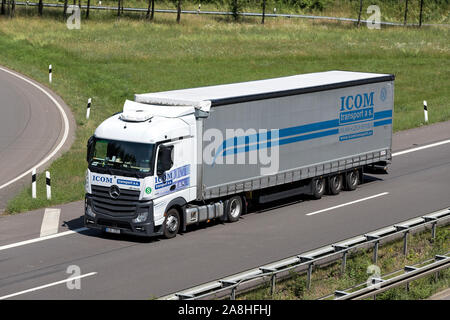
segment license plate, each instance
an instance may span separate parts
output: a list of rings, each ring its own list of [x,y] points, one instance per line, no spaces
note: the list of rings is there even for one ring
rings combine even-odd
[[[105,228],[105,231],[109,233],[120,234],[120,229],[108,228],[109,227]]]

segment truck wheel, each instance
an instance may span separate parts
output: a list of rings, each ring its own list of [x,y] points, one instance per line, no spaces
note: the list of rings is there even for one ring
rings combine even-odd
[[[243,205],[242,198],[239,196],[235,196],[231,198],[228,201],[226,209],[226,213],[228,220],[228,221],[233,222],[238,221],[243,211]]]
[[[343,185],[343,179],[341,174],[338,174],[330,177],[328,182],[329,188],[329,193],[333,195],[335,195],[339,194],[342,189]]]
[[[180,218],[178,210],[174,208],[170,208],[166,214],[166,218],[163,225],[163,234],[165,238],[174,238],[178,232],[179,231],[180,223]]]
[[[325,179],[323,178],[317,178],[312,181],[312,195],[314,199],[320,199],[323,195],[325,191]]]
[[[351,191],[355,190],[357,186],[359,183],[359,174],[358,170],[353,170],[346,173],[346,190]]]

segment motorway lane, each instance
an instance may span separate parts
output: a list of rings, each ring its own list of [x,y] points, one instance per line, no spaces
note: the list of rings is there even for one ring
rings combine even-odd
[[[207,228],[194,230],[170,240],[146,240],[132,237],[102,236],[94,231],[90,231],[0,251],[0,297],[9,294],[66,279],[69,275],[65,272],[69,265],[78,265],[83,275],[94,271],[98,274],[82,279],[80,290],[70,290],[63,284],[17,296],[12,299],[142,299],[160,296],[310,250],[385,226],[450,206],[450,143],[429,149],[417,151],[395,157],[388,175],[379,175],[362,185],[354,192],[344,192],[337,196],[327,196],[319,201],[310,201],[299,198],[284,206],[270,208],[245,215],[238,224],[216,224]],[[377,194],[389,191],[387,195],[310,216],[305,214]]]
[[[47,89],[44,89],[64,108],[70,129],[70,135],[65,136],[66,126],[62,114],[53,101],[43,92],[30,83],[11,74],[0,67],[0,186],[2,186],[37,164],[53,151],[58,144],[64,139],[64,151],[68,148],[73,140],[74,122],[67,107],[62,100]],[[0,214],[6,205],[6,201],[14,195],[18,188],[9,186],[4,188],[0,187]],[[27,177],[28,182],[32,177]],[[26,79],[34,83],[34,81]]]

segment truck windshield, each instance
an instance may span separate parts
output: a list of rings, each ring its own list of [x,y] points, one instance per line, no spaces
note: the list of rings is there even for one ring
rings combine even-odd
[[[89,157],[89,165],[95,167],[118,169],[126,171],[145,173],[151,173],[153,165],[152,157],[154,148],[154,144],[150,144],[130,142],[101,139],[95,138]]]

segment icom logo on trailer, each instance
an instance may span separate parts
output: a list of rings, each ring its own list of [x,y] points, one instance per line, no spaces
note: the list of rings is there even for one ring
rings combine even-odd
[[[369,92],[371,93],[365,93],[353,95],[351,95],[340,97],[341,107],[340,111],[351,111],[349,110],[364,108],[369,107],[373,107],[374,105],[374,92]]]
[[[374,91],[369,93],[362,93],[354,95],[351,95],[340,97],[340,108],[339,121],[341,125],[346,125],[352,123],[370,120],[372,120],[374,116]]]

